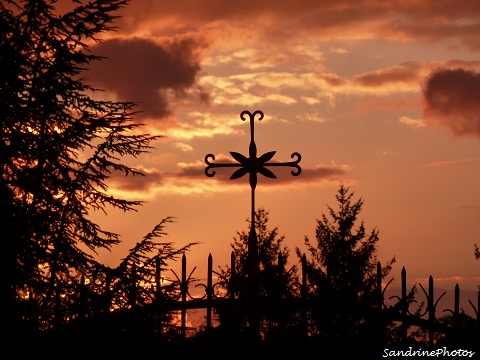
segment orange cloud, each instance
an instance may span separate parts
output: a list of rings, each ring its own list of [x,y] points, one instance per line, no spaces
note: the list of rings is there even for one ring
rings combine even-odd
[[[406,116],[402,116],[401,118],[400,116],[399,122],[406,125],[411,126],[415,128],[420,128],[426,126],[424,121],[422,119],[418,119],[412,118]]]
[[[113,172],[110,177],[109,184],[113,189],[122,190],[126,192],[148,192],[149,188],[154,184],[157,186],[160,186],[165,183],[165,175],[159,171],[155,169],[146,169],[141,166],[138,170],[142,172],[145,175],[130,176],[126,176],[122,173],[118,172]]]
[[[288,0],[277,0],[230,2],[219,0],[196,1],[192,0],[179,0],[172,2],[160,2],[152,0],[144,0],[140,2],[132,2],[122,13],[123,17],[120,21],[120,27],[129,32],[145,32],[167,34],[171,35],[199,31],[215,31],[211,34],[218,38],[217,29],[230,25],[229,34],[233,34],[244,43],[250,39],[244,35],[256,29],[257,42],[283,43],[288,40],[312,34],[324,42],[334,39],[368,39],[377,38],[407,41],[414,39],[436,40],[441,39],[456,39],[470,47],[479,49],[480,43],[478,36],[480,24],[473,20],[480,15],[480,6],[477,0],[463,0],[460,7],[458,1],[448,0],[433,3],[429,0],[417,0],[413,1],[395,0],[386,2],[382,0],[371,0],[359,2],[347,0],[307,0],[299,2]]]
[[[228,105],[239,105],[247,103],[257,105],[269,102],[286,105],[304,102],[313,105],[325,102],[334,106],[337,96],[357,96],[362,97],[355,111],[370,111],[378,109],[404,108],[412,109],[420,107],[419,100],[409,97],[420,93],[423,80],[435,69],[461,67],[467,69],[480,69],[480,61],[467,61],[453,60],[444,62],[435,61],[425,62],[408,62],[398,65],[358,74],[349,79],[332,73],[324,72],[284,72],[266,71],[225,76],[205,75],[199,79],[200,84],[209,91],[215,104]],[[409,98],[380,100],[383,98],[395,96],[399,94],[405,94]]]
[[[226,76],[204,75],[199,80],[200,84],[211,94],[212,102],[219,105],[241,105],[246,103],[257,105],[268,102],[284,105],[294,104],[302,101],[312,105],[324,102],[333,105],[337,96],[345,95],[364,96],[370,94],[377,96],[386,96],[402,93],[418,93],[420,89],[420,82],[431,69],[434,63],[407,63],[401,65],[359,74],[351,79],[344,78],[332,73],[325,72],[321,73],[309,72],[259,72]]]
[[[165,133],[168,138],[174,139],[189,140],[195,138],[206,138],[221,135],[227,135],[236,134],[242,131],[237,128],[242,125],[242,121],[238,121],[239,115],[230,113],[217,113],[191,111],[193,112],[186,113],[181,123],[177,123],[166,130]],[[184,145],[182,149],[187,149]]]
[[[460,159],[454,160],[447,160],[439,161],[428,163],[423,166],[427,167],[439,167],[450,166],[464,163],[468,163],[478,161],[480,161],[480,156],[475,158]]]
[[[392,99],[388,98],[386,99],[382,97],[371,95],[373,96],[366,96],[360,99],[356,105],[355,112],[360,113],[367,113],[378,110],[408,110],[417,109],[421,106],[418,100],[419,99],[406,97],[402,99]],[[406,123],[406,122],[402,120],[400,121]]]
[[[353,82],[366,87],[381,87],[392,84],[416,83],[418,81],[419,63],[406,63],[399,66],[395,66],[371,72],[361,74],[353,78]]]
[[[463,69],[445,69],[432,72],[426,81],[423,89],[424,103],[423,116],[427,124],[431,126],[439,126],[447,129],[456,136],[469,136],[480,138],[480,73]]]
[[[120,32],[114,35],[125,39],[111,38],[93,47],[94,53],[112,58],[93,65],[90,72],[94,84],[116,94],[119,100],[139,101],[142,119],[161,119],[163,124],[176,105],[182,105],[179,99],[186,99],[185,103],[211,100],[213,105],[222,106],[250,105],[259,106],[264,104],[293,105],[303,102],[313,105],[326,103],[333,106],[337,97],[343,95],[383,97],[401,93],[416,94],[421,90],[422,80],[437,67],[450,68],[478,69],[480,63],[455,60],[448,62],[408,62],[363,73],[347,78],[328,72],[325,67],[325,57],[329,54],[349,54],[348,45],[327,43],[333,40],[377,39],[398,41],[452,39],[467,46],[480,48],[479,27],[480,4],[475,0],[467,0],[460,6],[454,0],[446,0],[434,5],[428,0],[402,1],[367,0],[360,3],[347,0],[301,1],[279,0],[228,2],[221,0],[160,2],[152,0],[132,2],[120,12],[121,17],[117,23]],[[473,111],[470,115],[457,111],[456,127],[439,115],[438,106],[427,100],[424,113],[430,124],[435,122],[444,124],[457,134],[474,134],[479,132]],[[171,125],[168,136],[178,139],[236,133],[229,124],[220,127],[194,123],[182,120],[182,124]],[[360,103],[357,110],[409,106],[416,106],[395,100],[390,102],[376,101]]]

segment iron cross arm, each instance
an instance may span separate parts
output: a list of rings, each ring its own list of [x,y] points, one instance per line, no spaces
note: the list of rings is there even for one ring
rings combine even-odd
[[[288,162],[269,162],[277,152],[271,151],[257,157],[257,150],[254,138],[254,119],[257,114],[260,115],[259,121],[263,119],[263,112],[256,110],[253,114],[247,111],[241,112],[241,119],[246,120],[245,115],[248,115],[250,119],[251,139],[248,158],[241,154],[233,151],[229,153],[237,163],[214,163],[215,157],[212,153],[205,156],[205,162],[207,165],[205,172],[206,176],[212,177],[217,173],[212,169],[229,167],[238,168],[231,176],[230,179],[235,179],[240,178],[247,174],[250,174],[250,186],[253,191],[256,187],[257,181],[257,172],[268,178],[277,178],[275,174],[266,167],[290,167],[295,168],[290,172],[294,176],[299,176],[302,168],[298,165],[301,160],[301,155],[297,152],[292,153],[291,158],[295,160]]]

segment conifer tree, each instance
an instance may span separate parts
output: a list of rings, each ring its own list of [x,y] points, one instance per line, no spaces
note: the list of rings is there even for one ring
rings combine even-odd
[[[268,228],[269,212],[263,208],[259,208],[255,213],[255,221],[258,244],[258,292],[260,301],[257,305],[260,315],[263,319],[261,323],[261,330],[264,336],[271,336],[281,330],[284,322],[293,320],[285,307],[281,310],[277,308],[281,301],[292,297],[296,289],[295,285],[296,279],[296,266],[288,267],[289,249],[282,245],[285,237],[278,234],[278,227]],[[235,276],[232,277],[232,269],[228,267],[221,269],[220,276],[224,281],[229,291],[234,291],[240,300],[240,302],[246,298],[249,287],[248,280],[248,241],[250,230],[251,220],[247,219],[249,226],[247,231],[238,232],[231,245],[235,259]],[[220,309],[219,313],[221,322],[227,318]],[[245,319],[241,319],[241,323],[245,324]],[[240,314],[241,318],[246,314]]]
[[[310,295],[317,304],[312,308],[312,331],[325,335],[350,338],[357,336],[372,310],[377,306],[378,295],[376,291],[377,258],[376,254],[379,237],[378,229],[374,229],[368,234],[363,221],[357,222],[364,203],[363,199],[353,200],[354,193],[342,184],[336,196],[338,208],[334,209],[328,205],[329,217],[323,213],[321,219],[317,220],[316,239],[314,246],[306,236],[305,242],[310,256],[307,262],[307,271],[311,291]],[[391,259],[382,270],[382,278],[388,274],[395,259]],[[297,256],[303,256],[297,247]]]
[[[96,90],[85,82],[81,73],[90,62],[100,60],[88,48],[103,33],[113,29],[114,13],[126,4],[127,0],[96,0],[85,2],[71,0],[72,10],[65,13],[56,10],[54,0],[31,0],[19,1],[7,0],[0,3],[0,206],[2,259],[0,263],[1,282],[0,288],[3,307],[1,323],[5,326],[26,322],[45,329],[68,320],[67,308],[74,302],[68,295],[77,292],[82,275],[86,276],[100,266],[93,257],[98,249],[109,249],[120,241],[118,234],[108,231],[91,219],[92,211],[106,211],[107,207],[127,211],[134,210],[141,202],[117,198],[108,192],[108,179],[115,171],[131,176],[142,175],[140,171],[122,162],[124,156],[137,156],[148,150],[152,141],[159,137],[139,133],[139,124],[134,122],[135,104],[128,102],[102,101],[95,99]]]
[[[74,315],[83,317],[79,322],[81,326],[83,320],[90,320],[84,328],[96,336],[108,331],[114,340],[126,335],[147,337],[158,340],[162,337],[174,337],[181,333],[172,326],[173,313],[159,310],[166,303],[177,300],[181,285],[178,281],[174,281],[167,276],[167,266],[170,261],[175,261],[197,243],[191,243],[177,249],[172,242],[160,241],[167,235],[165,228],[168,224],[174,222],[175,218],[167,217],[158,224],[145,236],[130,249],[126,257],[122,259],[118,266],[113,268],[105,266],[93,268],[87,284],[83,285],[84,289],[88,293],[88,297],[77,297],[77,305]],[[76,337],[83,336],[79,332]],[[81,306],[83,311],[78,311]],[[105,314],[111,315],[110,319]]]

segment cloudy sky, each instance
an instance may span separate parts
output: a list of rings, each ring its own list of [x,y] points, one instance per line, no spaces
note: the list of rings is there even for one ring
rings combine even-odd
[[[111,230],[121,233],[125,244],[110,253],[100,253],[106,263],[113,265],[162,218],[175,215],[177,222],[168,226],[169,239],[179,246],[195,241],[202,242],[189,255],[189,269],[198,266],[199,278],[206,267],[206,256],[211,252],[217,265],[228,264],[231,241],[237,230],[246,229],[250,208],[249,186],[246,179],[228,181],[232,169],[219,170],[214,178],[205,177],[204,155],[213,153],[217,160],[229,158],[232,150],[248,155],[249,125],[239,118],[242,110],[263,110],[265,118],[254,126],[259,153],[276,150],[275,161],[289,161],[292,152],[302,153],[302,174],[298,177],[274,167],[279,179],[259,178],[256,203],[270,211],[270,223],[286,236],[285,244],[292,250],[291,262],[295,262],[294,247],[303,247],[304,236],[314,239],[316,220],[327,211],[327,204],[335,207],[335,196],[342,182],[366,201],[361,216],[368,231],[377,226],[380,232],[379,259],[384,262],[394,256],[398,259],[392,273],[397,279],[402,266],[406,267],[410,281],[424,279],[431,275],[448,288],[458,282],[463,289],[475,289],[480,283],[480,262],[474,258],[474,243],[480,244],[480,26],[480,2],[476,0],[390,0],[253,1],[191,0],[133,0],[121,13],[117,32],[105,34],[103,42],[91,48],[94,53],[108,58],[92,65],[88,77],[92,84],[106,91],[102,96],[112,99],[138,102],[140,113],[137,118],[147,132],[164,135],[150,154],[126,161],[148,174],[141,178],[113,178],[111,192],[148,202],[135,214],[110,213],[108,217],[98,219]]]

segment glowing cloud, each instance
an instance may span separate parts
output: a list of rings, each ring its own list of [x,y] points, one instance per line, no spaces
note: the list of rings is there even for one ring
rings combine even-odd
[[[212,137],[218,135],[226,135],[235,134],[240,131],[236,128],[242,123],[238,121],[238,114],[233,114],[229,113],[225,114],[217,114],[206,112],[195,112],[197,111],[186,114],[185,119],[182,123],[178,123],[166,130],[167,137],[175,139],[189,140],[193,138],[204,137]],[[186,148],[184,145],[182,149],[184,152]]]
[[[416,119],[405,116],[402,116],[399,120],[400,123],[408,125],[413,127],[418,128],[426,126],[425,122],[421,119]]]

